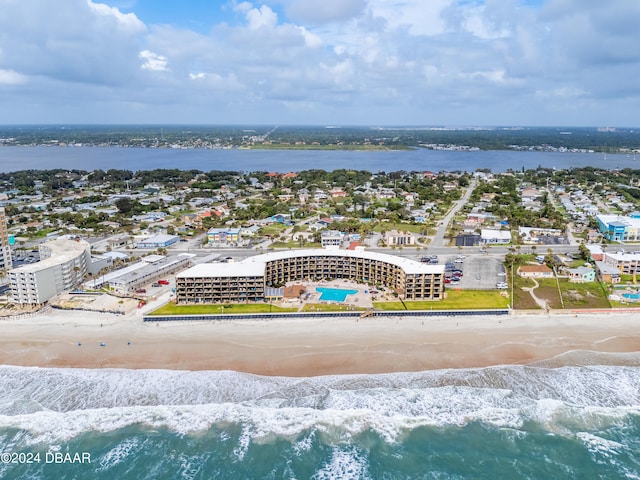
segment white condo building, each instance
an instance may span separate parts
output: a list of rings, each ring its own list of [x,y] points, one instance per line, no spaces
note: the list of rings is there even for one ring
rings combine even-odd
[[[9,243],[9,239],[6,215],[4,207],[0,207],[0,269],[6,272],[12,268],[12,262],[11,249]]]
[[[439,300],[444,298],[444,265],[429,265],[402,257],[362,250],[340,250],[336,248],[325,248],[272,252],[247,258],[235,263],[199,264],[176,275],[176,300],[178,304],[218,303],[227,302],[265,302],[265,289],[269,287],[280,287],[291,281],[311,281],[339,279],[348,279],[371,285],[383,285],[398,293],[404,300]]]
[[[61,238],[44,243],[40,245],[40,261],[32,264],[22,266],[9,272],[12,298],[15,303],[35,305],[40,305],[59,294],[74,289],[81,284],[91,260],[89,243],[83,240],[76,240]]]

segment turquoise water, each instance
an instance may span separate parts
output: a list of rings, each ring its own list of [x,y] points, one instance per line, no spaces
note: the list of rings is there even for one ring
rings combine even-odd
[[[264,377],[228,371],[101,370],[0,367],[0,443],[3,452],[40,454],[41,461],[29,464],[0,462],[0,479],[13,479],[279,479],[638,479],[640,472],[640,354],[593,354],[579,351],[554,363],[578,363],[585,366],[514,366],[377,375],[353,375],[304,378]],[[44,459],[53,452],[90,455],[91,463],[77,464],[44,463]]]
[[[344,302],[348,295],[358,293],[358,289],[344,289],[336,288],[320,287],[316,287],[316,291],[321,293],[320,300],[340,302]]]
[[[634,299],[640,299],[640,293],[633,293],[635,294],[628,293],[624,293],[621,295],[625,298]]]

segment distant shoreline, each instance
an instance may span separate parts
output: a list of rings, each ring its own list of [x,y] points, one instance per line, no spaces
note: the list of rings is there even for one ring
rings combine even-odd
[[[640,351],[640,332],[636,313],[560,314],[520,314],[508,316],[450,317],[389,317],[364,319],[342,318],[320,319],[231,320],[204,322],[143,322],[139,311],[129,315],[100,314],[87,312],[54,311],[19,320],[1,320],[3,334],[0,340],[0,364],[43,367],[202,370],[231,370],[255,374],[302,377],[335,374],[377,374],[438,369],[483,367],[510,364],[520,365],[547,361],[574,351],[624,353]]]

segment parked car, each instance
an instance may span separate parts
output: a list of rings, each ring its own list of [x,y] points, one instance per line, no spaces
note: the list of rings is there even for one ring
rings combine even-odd
[[[140,288],[135,290],[136,293],[146,293],[146,289],[144,288]]]
[[[150,286],[155,287],[159,287],[162,286],[158,283],[154,283]]]
[[[161,279],[163,280],[158,280],[158,282],[157,283],[161,285],[169,285],[169,281],[167,280]]]

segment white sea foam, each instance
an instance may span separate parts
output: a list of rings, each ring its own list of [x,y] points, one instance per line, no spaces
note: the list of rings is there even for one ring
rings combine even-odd
[[[181,434],[192,434],[233,424],[242,426],[242,435],[235,449],[236,457],[242,458],[252,442],[269,442],[278,437],[302,442],[312,432],[338,440],[372,430],[390,443],[419,426],[463,425],[473,422],[481,422],[499,427],[520,429],[530,421],[551,432],[566,434],[573,431],[595,431],[621,424],[640,411],[640,368],[603,366],[549,368],[511,367],[432,371],[400,374],[332,376],[309,378],[263,377],[233,372],[182,372],[155,370],[89,370],[0,367],[0,391],[7,393],[0,402],[0,428],[16,428],[27,432],[20,441],[52,445],[76,437],[86,432],[110,432],[135,424],[154,429],[165,428]],[[113,452],[107,463],[127,454],[127,449]]]
[[[517,406],[522,401],[552,399],[579,406],[632,406],[640,404],[640,367],[596,366],[551,368],[514,366],[377,375],[353,375],[304,378],[266,377],[228,371],[186,372],[182,371],[106,369],[102,370],[72,369],[52,369],[0,366],[0,414],[16,415],[48,410],[61,412],[88,409],[136,406],[187,405],[257,401],[273,407],[305,407],[319,409],[335,409],[367,407],[373,402],[376,408],[389,412],[397,411],[399,405],[412,411],[413,407],[421,409],[425,398],[416,392],[448,388],[453,403],[441,407],[457,410],[456,400],[459,388],[465,401],[485,401],[487,395],[499,397],[507,395],[506,403]],[[489,393],[477,399],[466,396],[463,388],[482,389]],[[396,395],[386,396],[385,405],[380,402],[378,393],[393,389]]]
[[[115,466],[128,459],[129,456],[141,450],[140,441],[135,438],[130,439],[126,439],[100,457],[98,471],[103,471]]]
[[[373,408],[317,409],[294,407],[278,408],[266,407],[255,404],[218,404],[175,406],[121,407],[61,412],[44,411],[14,416],[0,416],[0,428],[13,428],[25,431],[22,441],[28,445],[61,443],[88,432],[111,432],[133,425],[151,429],[168,429],[182,435],[196,434],[213,428],[224,429],[229,425],[240,425],[243,431],[234,452],[239,459],[243,458],[252,442],[261,443],[270,442],[275,438],[285,438],[295,442],[310,432],[317,431],[324,441],[339,442],[369,431],[375,432],[387,442],[392,443],[409,431],[422,426],[460,426],[473,422],[480,422],[498,427],[521,429],[526,422],[534,422],[549,431],[564,434],[577,430],[588,431],[628,421],[628,415],[640,415],[640,409],[624,407],[609,408],[603,407],[585,409],[567,405],[557,400],[541,400],[513,407],[503,404],[504,396],[490,396],[479,402],[477,398],[484,396],[482,391],[469,389],[453,401],[459,406],[453,409],[443,407],[452,400],[446,393],[448,389],[438,391],[439,402],[424,402],[420,410],[413,405],[413,414],[402,413],[402,405],[398,405],[398,412],[380,411]],[[381,392],[381,402],[395,393],[391,391]],[[118,455],[126,454],[127,450],[113,453],[112,460],[116,460]],[[421,397],[429,397],[433,392],[422,392]]]
[[[330,480],[339,479],[343,480],[360,479],[367,479],[371,478],[368,473],[368,464],[366,458],[354,446],[348,447],[334,447],[330,461],[323,465],[321,469],[315,473],[312,479],[317,480]]]

